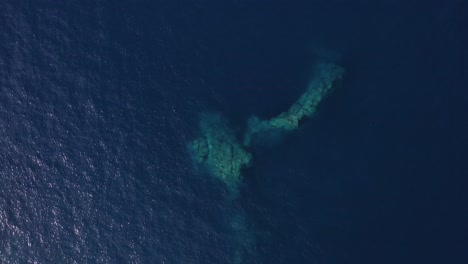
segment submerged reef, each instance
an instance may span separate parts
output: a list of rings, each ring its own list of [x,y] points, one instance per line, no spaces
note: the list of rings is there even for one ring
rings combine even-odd
[[[328,63],[325,63],[316,65],[313,79],[309,84],[307,89],[303,95],[290,107],[288,111],[284,112],[279,115],[268,120],[262,120],[255,116],[249,117],[247,130],[244,137],[244,146],[250,146],[253,140],[275,137],[285,133],[285,132],[297,129],[301,120],[306,117],[312,116],[315,112],[318,105],[331,91],[334,83],[342,78],[344,74],[344,69],[336,64]]]
[[[255,248],[255,242],[256,244],[254,233],[251,232],[251,227],[248,222],[245,214],[241,213],[237,213],[239,214],[234,215],[230,221],[231,229],[234,235],[233,239],[236,244],[233,253],[234,253],[233,258],[232,264],[242,264],[244,259],[246,255],[252,254]]]
[[[242,143],[236,136],[233,130],[229,126],[228,122],[220,113],[206,113],[201,115],[200,122],[200,136],[188,144],[189,149],[195,162],[206,167],[214,177],[224,182],[232,194],[237,194],[240,184],[242,181],[241,170],[251,164],[252,156],[247,149],[254,144],[258,144],[267,139],[273,139],[290,131],[297,129],[301,121],[306,117],[312,116],[315,112],[318,105],[331,91],[335,82],[341,79],[344,74],[344,69],[336,64],[330,63],[321,63],[316,65],[313,78],[306,90],[300,97],[287,111],[282,113],[277,116],[267,120],[263,120],[255,116],[249,118]]]
[[[249,165],[253,156],[244,149],[235,135],[234,131],[230,128],[227,120],[217,113],[206,113],[201,115],[200,124],[201,136],[190,142],[188,146],[193,158],[196,162],[205,166],[213,176],[224,182],[228,188],[232,193],[236,193],[241,182],[241,169]]]
[[[313,78],[306,90],[294,104],[286,111],[271,119],[263,120],[255,116],[249,118],[242,140],[238,138],[226,119],[220,113],[205,113],[200,115],[200,135],[187,145],[194,161],[208,170],[211,175],[223,182],[229,191],[230,196],[233,200],[238,197],[240,185],[242,181],[242,169],[250,165],[252,160],[252,156],[249,150],[253,145],[263,143],[269,140],[275,140],[280,136],[297,129],[303,119],[314,114],[318,105],[331,91],[336,81],[340,80],[344,74],[344,69],[336,64],[328,63],[316,64]],[[243,214],[239,213],[232,217],[231,228],[234,233],[234,244],[232,264],[242,264],[245,256],[251,254],[255,247],[255,238]]]

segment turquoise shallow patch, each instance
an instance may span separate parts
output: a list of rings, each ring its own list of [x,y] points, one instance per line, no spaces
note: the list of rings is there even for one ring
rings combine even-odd
[[[319,103],[329,94],[332,89],[334,84],[337,80],[341,79],[344,74],[344,69],[336,64],[328,63],[325,63],[316,65],[313,79],[309,84],[306,90],[301,96],[287,111],[282,113],[277,116],[267,120],[263,120],[253,115],[248,121],[248,127],[244,137],[244,146],[249,146],[256,140],[262,139],[266,135],[278,134],[297,129],[301,120],[314,114]]]
[[[212,175],[225,183],[232,192],[237,192],[239,184],[241,183],[241,170],[250,164],[252,156],[240,143],[240,142],[235,136],[234,131],[230,128],[226,119],[217,113],[206,113],[201,115],[200,124],[201,136],[189,143],[189,149],[194,160],[199,163],[205,165]]]
[[[247,129],[243,135],[243,141],[239,140],[225,118],[220,113],[207,113],[201,114],[200,123],[200,136],[188,144],[188,146],[193,158],[198,164],[205,166],[214,177],[224,182],[232,194],[237,194],[240,185],[242,181],[242,169],[250,165],[252,160],[252,156],[248,150],[253,144],[258,143],[267,138],[275,138],[288,132],[297,129],[301,120],[314,114],[318,105],[329,93],[332,89],[334,84],[337,80],[341,79],[344,73],[344,69],[336,64],[328,63],[316,64],[313,78],[306,90],[296,102],[286,111],[271,119],[263,120],[253,115],[248,121]]]

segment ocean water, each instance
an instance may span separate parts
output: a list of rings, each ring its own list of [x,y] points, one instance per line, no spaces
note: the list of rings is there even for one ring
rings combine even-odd
[[[384,263],[468,263],[467,151],[468,65],[468,5],[463,0],[418,2],[393,0],[371,1],[135,1],[17,1],[1,0],[0,5],[0,205],[0,263]],[[317,60],[335,60],[346,69],[346,75],[335,90],[320,106],[317,114],[275,145],[253,149],[254,162],[244,173],[238,198],[230,199],[224,185],[195,166],[186,146],[198,133],[199,114],[208,111],[221,112],[238,132],[245,128],[245,121],[252,113],[266,119],[286,110],[302,93],[310,78],[310,69]]]

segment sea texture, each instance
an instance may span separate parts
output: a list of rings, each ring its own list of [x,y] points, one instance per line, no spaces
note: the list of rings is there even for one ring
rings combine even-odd
[[[466,117],[468,102],[467,4],[463,1],[429,1],[422,3],[393,0],[371,1],[198,1],[24,1],[0,0],[0,263],[140,263],[183,264],[300,263],[468,263],[467,242],[468,230],[467,187],[468,127]],[[296,120],[293,130],[273,144],[249,146],[251,161],[235,182],[236,195],[191,156],[189,144],[200,135],[199,122],[205,113],[216,113],[227,120],[233,137],[239,137],[249,128],[248,117],[256,116],[257,120],[276,120],[301,98],[313,78],[314,64],[331,61],[347,70],[342,79],[309,115]]]

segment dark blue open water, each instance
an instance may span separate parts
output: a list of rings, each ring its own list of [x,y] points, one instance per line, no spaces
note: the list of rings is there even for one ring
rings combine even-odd
[[[468,111],[468,6],[466,1],[279,1],[17,1],[1,0],[0,10],[0,263],[231,263],[239,241],[245,241],[244,263],[468,263],[468,179]],[[245,174],[239,199],[229,201],[223,185],[195,168],[185,146],[197,135],[198,112],[219,110],[232,121],[234,127],[241,129],[247,117],[254,113],[266,118],[285,110],[300,95],[308,81],[310,69],[317,55],[337,58],[347,70],[346,77],[335,91],[320,107],[318,114],[282,142],[269,149],[255,149],[255,163]],[[250,239],[238,238],[229,223],[237,215],[242,215]]]

